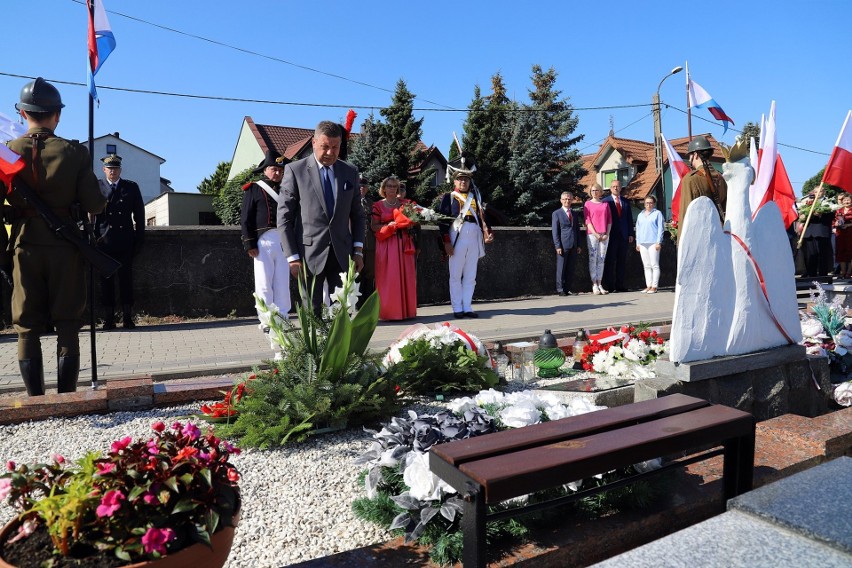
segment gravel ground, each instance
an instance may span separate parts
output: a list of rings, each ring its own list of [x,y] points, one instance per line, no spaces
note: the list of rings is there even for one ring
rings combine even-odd
[[[316,558],[389,540],[390,534],[376,526],[357,519],[351,511],[351,502],[364,494],[356,479],[363,467],[354,464],[355,458],[370,448],[371,437],[360,428],[351,428],[340,432],[318,436],[300,444],[275,450],[245,450],[233,460],[241,475],[243,506],[241,518],[227,568],[271,568]],[[198,410],[198,403],[143,412],[124,412],[68,418],[60,418],[0,427],[0,459],[27,463],[48,460],[57,453],[73,460],[82,456],[88,449],[106,451],[114,440],[129,435],[134,438],[149,437],[153,421],[185,421]],[[564,380],[556,379],[531,383],[510,382],[504,390],[522,390]],[[419,413],[437,411],[442,404],[424,399],[410,408]],[[13,510],[4,503],[0,508],[0,523],[4,524],[12,518]]]

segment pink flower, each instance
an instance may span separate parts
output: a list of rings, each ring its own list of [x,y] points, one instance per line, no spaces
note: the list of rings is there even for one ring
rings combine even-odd
[[[121,503],[126,497],[118,490],[111,490],[103,496],[100,504],[96,510],[97,517],[107,517],[111,516],[121,507]]]
[[[151,505],[158,503],[158,498],[154,493],[150,491],[146,491],[143,495],[143,500],[146,504]]]
[[[174,538],[174,532],[171,528],[160,529],[152,527],[146,531],[142,538],[143,547],[145,552],[149,554],[155,552],[162,554],[166,554],[166,549],[165,544],[169,541]]]
[[[8,478],[2,478],[0,481],[0,501],[5,500],[11,490],[11,480]]]
[[[239,475],[238,473],[235,469],[231,468],[227,470],[227,476],[228,480],[232,482],[236,482],[239,481]]]
[[[6,469],[9,471],[14,471],[16,467],[16,463],[14,461],[10,460],[8,462],[7,460]]]
[[[106,462],[108,463],[98,462],[96,465],[98,471],[96,472],[100,475],[104,475],[109,473],[113,471],[115,467],[115,463]]]
[[[132,441],[132,438],[128,436],[128,437],[123,438],[112,443],[111,448],[111,452],[116,453],[120,452],[129,446]]]
[[[166,429],[164,422],[160,421],[156,422],[152,424],[152,429],[157,432],[162,432]]]
[[[185,427],[183,428],[182,433],[185,437],[186,436],[191,440],[196,440],[201,436],[201,432],[199,428],[192,423],[187,423]]]
[[[171,429],[174,430],[181,430],[183,426],[180,422],[175,422],[171,425]]]
[[[151,439],[146,443],[148,453],[152,455],[159,455],[159,449],[157,440]]]
[[[65,462],[65,458],[61,455],[57,454],[52,455],[54,461],[58,464],[62,464]]]

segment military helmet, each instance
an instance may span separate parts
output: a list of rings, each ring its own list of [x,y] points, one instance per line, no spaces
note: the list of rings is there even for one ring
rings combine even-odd
[[[692,138],[688,145],[687,154],[692,154],[690,153],[706,150],[712,150],[710,143],[706,137],[698,135]]]
[[[59,110],[65,106],[62,102],[58,89],[42,78],[39,77],[24,86],[21,91],[20,102],[15,105],[16,109],[35,112],[54,112]]]

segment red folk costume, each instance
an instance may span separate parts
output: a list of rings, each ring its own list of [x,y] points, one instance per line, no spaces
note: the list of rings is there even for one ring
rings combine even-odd
[[[836,236],[835,247],[836,248],[835,255],[836,262],[848,262],[852,261],[852,208],[847,209],[842,207],[836,211],[835,216],[834,224]]]
[[[415,257],[414,243],[408,229],[414,224],[402,214],[401,209],[408,200],[403,200],[398,208],[385,207],[385,202],[379,201],[373,205],[372,216],[374,221],[378,220],[383,225],[376,234],[375,269],[375,282],[380,301],[379,319],[384,320],[402,320],[416,317],[417,303]],[[391,221],[396,221],[397,226],[393,227],[388,225]]]

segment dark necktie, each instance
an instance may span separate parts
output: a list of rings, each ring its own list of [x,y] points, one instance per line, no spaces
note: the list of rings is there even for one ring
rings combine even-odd
[[[334,207],[334,197],[328,167],[322,167],[322,176],[323,192],[329,218],[333,217]]]
[[[110,186],[110,194],[111,194],[115,191],[116,187],[116,185],[115,183],[111,183]]]
[[[620,217],[622,209],[622,204],[621,206],[620,198],[616,198],[614,199],[619,218]]]

